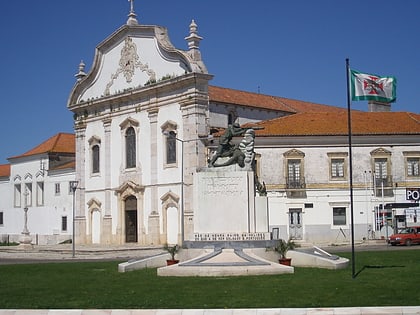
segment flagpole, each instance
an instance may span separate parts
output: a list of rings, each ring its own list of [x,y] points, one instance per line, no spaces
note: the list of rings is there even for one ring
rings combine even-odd
[[[348,139],[349,161],[349,175],[350,195],[350,199],[351,221],[351,250],[352,256],[351,254],[352,260],[352,278],[355,278],[355,259],[354,236],[354,218],[353,195],[353,178],[352,155],[352,139],[351,116],[351,106],[350,87],[349,72],[350,74],[349,59],[350,58],[346,58],[346,66],[347,88],[347,96],[348,118]]]

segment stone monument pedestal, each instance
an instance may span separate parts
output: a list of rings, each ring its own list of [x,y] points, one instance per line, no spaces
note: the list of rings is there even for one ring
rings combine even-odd
[[[30,235],[30,233],[27,227],[28,215],[28,207],[25,207],[24,210],[24,226],[20,240],[20,244],[18,246],[19,249],[27,250],[28,249],[32,249],[33,247],[32,243],[32,239]]]
[[[194,232],[193,238],[188,241],[203,242],[262,241],[271,239],[268,230],[268,213],[266,197],[256,197],[255,193],[254,172],[249,170],[241,170],[236,164],[228,167],[214,167],[202,169],[196,173],[195,181],[194,204],[196,205],[194,213]]]
[[[27,250],[33,249],[32,240],[32,239],[29,234],[23,234],[23,235],[20,239],[20,243],[17,247],[18,249]]]

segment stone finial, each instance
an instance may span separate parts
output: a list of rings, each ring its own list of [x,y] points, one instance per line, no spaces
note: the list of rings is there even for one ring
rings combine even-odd
[[[130,1],[130,12],[128,16],[127,25],[138,25],[138,22],[136,18],[137,16],[134,11],[134,0],[128,0],[129,3]]]
[[[189,27],[190,28],[190,32],[189,36],[185,37],[185,41],[186,40],[188,44],[189,50],[198,49],[199,49],[199,46],[200,42],[203,38],[198,35],[197,30],[197,25],[193,19]]]
[[[81,62],[79,64],[79,70],[77,74],[74,76],[78,79],[76,80],[79,81],[83,79],[86,75],[85,70],[84,72],[85,68],[85,65],[82,59]]]

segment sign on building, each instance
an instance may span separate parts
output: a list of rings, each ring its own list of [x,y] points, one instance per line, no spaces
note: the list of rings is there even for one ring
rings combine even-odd
[[[406,188],[406,200],[420,201],[420,188]]]

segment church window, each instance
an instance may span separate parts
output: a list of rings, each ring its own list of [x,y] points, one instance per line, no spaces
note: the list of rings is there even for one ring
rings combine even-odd
[[[98,146],[97,144],[92,147],[92,173],[99,173],[100,169],[100,151],[99,144]]]
[[[133,127],[129,127],[126,132],[125,140],[126,142],[126,168],[132,168],[136,167],[136,138],[135,131]]]
[[[100,173],[100,148],[101,140],[100,138],[96,136],[92,136],[88,141],[90,150],[90,160],[91,174],[96,174]]]
[[[0,212],[0,225],[3,225],[4,224],[3,217],[3,212]]]
[[[174,131],[171,131],[166,138],[166,163],[168,164],[172,164],[176,163],[177,154],[176,145],[176,135]]]
[[[182,141],[176,137],[178,137],[177,130],[177,126],[176,122],[172,121],[166,121],[161,127],[163,137],[163,141],[162,143],[164,167],[177,167],[177,161],[178,163],[177,156],[178,152],[177,141]]]

